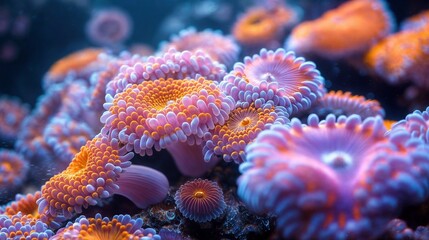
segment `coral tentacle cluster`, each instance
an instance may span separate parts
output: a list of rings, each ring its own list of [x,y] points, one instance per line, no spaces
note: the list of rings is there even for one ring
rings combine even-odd
[[[293,113],[308,109],[316,100],[325,94],[324,79],[320,74],[313,62],[306,61],[301,57],[296,57],[295,53],[291,51],[287,52],[284,49],[280,48],[274,51],[265,49],[261,49],[259,53],[254,55],[245,57],[243,62],[236,63],[233,70],[224,78],[224,81],[240,83],[236,81],[236,78],[242,78],[247,82],[255,87],[265,90],[272,89],[279,97],[286,98],[285,104],[291,103]]]
[[[292,119],[291,125],[273,125],[270,130],[263,131],[246,149],[248,160],[239,167],[243,174],[238,180],[238,194],[250,208],[258,212],[269,212],[278,216],[278,229],[283,237],[308,239],[315,238],[369,238],[377,236],[402,205],[420,202],[427,198],[429,191],[428,179],[429,147],[406,132],[394,132],[389,137],[385,136],[386,130],[380,117],[369,117],[362,121],[358,115],[336,117],[328,114],[326,120],[320,121],[316,115],[309,115],[308,125],[304,125],[297,119]]]
[[[63,228],[58,231],[51,239],[54,240],[69,240],[73,239],[92,240],[108,240],[123,239],[138,240],[142,239],[149,240],[161,240],[160,236],[156,234],[155,230],[150,228],[146,229],[142,228],[143,223],[142,219],[132,219],[130,215],[114,215],[111,220],[107,217],[103,217],[98,212],[94,218],[88,218],[82,215],[75,220],[75,222],[70,222]]]
[[[189,181],[182,185],[176,193],[174,198],[177,206],[179,210],[185,217],[197,222],[207,222],[217,218],[223,213],[226,207],[222,190],[216,182],[211,181],[204,179],[197,179],[192,181]]]

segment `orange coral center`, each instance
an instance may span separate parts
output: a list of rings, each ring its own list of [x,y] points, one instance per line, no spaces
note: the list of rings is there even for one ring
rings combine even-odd
[[[203,191],[199,190],[198,190],[194,193],[194,197],[197,198],[204,198],[205,197],[205,193]]]
[[[251,119],[249,117],[245,117],[241,122],[240,124],[242,127],[246,127],[247,126],[251,123]]]

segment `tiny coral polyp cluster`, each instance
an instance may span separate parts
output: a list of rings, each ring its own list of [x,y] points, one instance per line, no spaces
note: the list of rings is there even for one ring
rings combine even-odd
[[[393,14],[384,0],[349,0],[316,17],[310,17],[310,11],[276,1],[262,1],[249,7],[230,27],[230,35],[211,29],[185,28],[143,55],[132,53],[125,40],[132,38],[132,18],[124,11],[114,8],[96,10],[87,24],[87,38],[98,46],[81,49],[58,60],[42,77],[41,88],[44,92],[32,109],[14,98],[0,96],[0,139],[9,149],[0,149],[0,200],[10,199],[18,192],[30,192],[0,206],[0,239],[180,239],[429,239],[427,217],[412,219],[413,225],[427,225],[415,230],[408,228],[405,221],[396,218],[414,214],[400,211],[409,208],[426,209],[429,199],[429,108],[427,100],[428,81],[429,17],[428,10],[403,21],[396,33]],[[401,107],[415,100],[409,109],[423,108],[404,116],[394,117],[393,107],[384,109],[376,99],[401,92],[402,87],[404,96],[383,101],[399,101]],[[345,89],[353,74],[373,80],[376,87],[359,91],[362,96]],[[345,64],[356,71],[344,77],[324,76],[325,72],[341,72]],[[0,38],[3,13],[0,5]],[[360,78],[362,87],[371,85]]]

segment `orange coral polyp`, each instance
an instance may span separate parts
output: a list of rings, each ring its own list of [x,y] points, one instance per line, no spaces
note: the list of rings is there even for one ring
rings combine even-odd
[[[217,124],[213,130],[205,134],[206,145],[203,149],[205,161],[211,161],[213,155],[222,156],[224,160],[228,162],[233,160],[237,163],[240,163],[244,161],[244,150],[247,144],[253,141],[260,132],[272,124],[277,123],[284,123],[288,121],[288,115],[284,109],[270,104],[257,108],[253,102],[248,106],[239,106],[230,113],[229,118],[224,124]]]
[[[364,53],[369,47],[386,36],[392,31],[393,27],[392,20],[383,0],[354,0],[348,1],[338,7],[327,12],[316,20],[304,22],[294,28],[286,44],[288,49],[297,51],[299,53],[314,53],[324,57],[336,59],[352,55]]]
[[[90,205],[96,205],[97,199],[102,198],[109,197],[118,186],[114,183],[117,179],[122,169],[130,164],[129,160],[133,154],[127,154],[123,155],[120,149],[117,140],[109,140],[105,137],[96,137],[87,142],[76,155],[68,167],[62,172],[52,177],[42,188],[42,198],[38,200],[39,208],[39,212],[49,212],[50,215],[56,216],[61,214],[67,217],[71,216],[75,212],[81,212],[82,206],[86,208]]]
[[[91,48],[87,48],[72,53],[62,58],[53,64],[49,70],[45,79],[45,84],[49,85],[52,83],[57,82],[65,76],[72,71],[77,72],[81,71],[89,66],[90,64],[95,62],[98,58],[99,54],[103,52],[103,49]]]
[[[233,34],[238,42],[247,44],[249,45],[258,44],[262,42],[267,42],[277,37],[276,21],[269,15],[267,10],[263,8],[256,8],[248,11],[245,16],[238,20],[233,29]]]
[[[233,108],[233,100],[222,93],[214,82],[201,77],[196,80],[186,80],[160,79],[152,81],[145,81],[139,84],[135,84],[128,88],[123,92],[116,95],[107,105],[108,109],[100,119],[105,125],[101,132],[109,134],[114,138],[118,138],[122,143],[126,144],[128,150],[133,150],[138,153],[147,154],[151,154],[151,149],[153,146],[157,150],[165,148],[172,143],[179,142],[186,142],[189,136],[200,136],[209,129],[212,129],[217,122],[224,122],[229,110]]]

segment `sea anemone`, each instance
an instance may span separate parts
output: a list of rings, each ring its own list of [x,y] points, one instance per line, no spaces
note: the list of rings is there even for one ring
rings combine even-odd
[[[86,142],[94,137],[96,134],[92,128],[88,126],[85,122],[80,122],[69,117],[65,116],[56,116],[51,119],[49,123],[45,128],[43,135],[45,140],[47,144],[53,151],[56,157],[56,161],[61,161],[67,164],[71,161],[75,155]]]
[[[281,97],[289,99],[285,103],[291,102],[292,108],[292,115],[309,108],[317,99],[323,96],[325,92],[324,83],[324,79],[320,74],[313,62],[307,62],[303,57],[296,57],[293,51],[286,52],[284,49],[280,48],[275,51],[263,49],[261,49],[259,54],[256,54],[252,57],[246,56],[243,63],[236,63],[233,70],[224,78],[224,81],[234,82],[237,77],[240,77],[252,85],[261,89],[272,89]]]
[[[107,217],[103,217],[98,212],[94,218],[87,218],[83,215],[77,218],[74,222],[70,222],[63,228],[58,231],[51,239],[56,240],[81,239],[102,240],[129,239],[136,240],[140,239],[151,240],[161,240],[160,236],[156,234],[155,230],[150,228],[146,229],[142,229],[143,222],[142,218],[132,219],[130,215],[114,215],[111,220]]]
[[[393,31],[393,22],[392,17],[384,1],[382,0],[352,0],[344,3],[338,7],[325,13],[318,19],[304,22],[295,27],[287,40],[284,47],[289,50],[293,50],[300,54],[308,54],[306,53],[316,54],[326,58],[337,59],[361,54],[368,50],[373,44],[385,37]],[[346,36],[354,36],[352,37],[344,37]]]
[[[182,148],[177,145],[185,142],[189,145],[197,145],[201,144],[204,133],[213,128],[218,123],[223,124],[228,118],[228,114],[234,106],[233,99],[224,95],[213,82],[201,77],[196,80],[185,80],[163,79],[148,81],[133,85],[113,98],[109,95],[105,98],[109,101],[104,105],[107,110],[100,119],[105,125],[101,132],[117,139],[130,151],[134,149],[135,153],[152,155],[152,147],[157,151],[167,148],[172,154],[180,170],[187,175],[194,176],[206,171],[209,166],[202,161],[202,156],[193,157],[192,150],[187,149],[186,144],[182,144]],[[199,173],[195,172],[199,167],[195,166],[201,166]]]
[[[319,122],[318,116],[313,114],[308,117],[308,125],[304,125],[296,118],[292,120],[290,125],[273,125],[270,130],[264,130],[246,149],[248,161],[240,165],[241,176],[238,180],[238,194],[251,209],[257,212],[268,212],[277,215],[277,229],[284,238],[316,239],[345,238],[367,239],[375,237],[380,234],[386,225],[395,215],[402,205],[420,203],[428,197],[429,189],[428,175],[429,147],[406,132],[394,132],[388,138],[381,117],[369,117],[362,121],[358,115],[336,117],[329,114],[325,120]]]
[[[350,92],[336,91],[330,91],[316,102],[315,106],[311,108],[311,112],[315,113],[319,116],[325,116],[331,113],[337,116],[344,115],[349,116],[353,114],[357,114],[363,119],[372,116],[384,116],[384,111],[380,104],[377,100],[366,100],[365,97],[358,95],[354,95]]]
[[[262,130],[267,129],[273,124],[284,124],[289,122],[289,115],[284,107],[274,105],[269,102],[257,108],[254,103],[249,104],[245,103],[240,104],[232,110],[227,121],[223,124],[216,124],[214,129],[206,133],[204,137],[206,142],[203,151],[205,161],[209,161],[215,156],[219,156],[228,162],[233,161],[239,164],[245,159],[245,154],[244,150],[247,145],[248,144],[253,141]]]
[[[112,96],[125,90],[125,89],[133,84],[139,84],[147,80],[155,80],[163,78],[184,79],[196,79],[200,77],[215,81],[221,81],[226,73],[226,69],[225,65],[221,64],[214,60],[206,53],[200,50],[196,50],[195,52],[185,51],[181,52],[171,48],[165,52],[160,56],[151,56],[144,60],[137,62],[131,66],[121,66],[118,74],[112,81],[107,84],[106,93]]]
[[[80,140],[80,138],[75,138],[73,142],[69,142],[69,137],[75,133],[79,132],[79,137],[91,136],[87,140],[91,139],[101,128],[98,116],[88,108],[87,103],[90,93],[88,87],[84,81],[78,80],[67,80],[67,81],[51,86],[43,96],[39,98],[35,108],[30,115],[25,118],[22,124],[25,126],[25,131],[20,131],[14,148],[34,165],[35,169],[30,173],[35,181],[46,181],[40,176],[46,176],[48,170],[54,174],[63,170],[72,159],[72,153],[64,154],[60,151],[55,151],[55,149],[65,147],[71,150],[66,144],[72,144],[75,148],[80,149],[78,145],[86,143]],[[72,127],[71,121],[78,125],[79,131],[75,132],[70,129],[59,127],[59,125]],[[56,128],[48,128],[51,123]]]
[[[123,11],[119,9],[111,8],[113,9],[102,9],[94,11],[91,18],[88,22],[86,28],[86,33],[91,41],[102,46],[108,46],[110,47],[119,45],[126,40],[129,36],[132,30],[132,22],[128,15]]]
[[[177,206],[179,210],[183,215],[184,217],[197,222],[207,222],[217,218],[223,213],[226,207],[222,190],[216,182],[211,181],[204,179],[198,179],[186,182],[185,184],[181,185],[179,189],[176,193],[174,198]]]
[[[48,216],[44,214],[39,214],[38,209],[37,200],[41,198],[42,196],[40,191],[38,191],[33,194],[29,193],[25,195],[18,194],[15,196],[15,200],[9,203],[4,207],[4,211],[1,214],[11,217],[19,213],[27,218],[24,218],[34,223],[39,220],[46,224],[50,227],[54,229],[58,228],[60,225],[59,223],[65,219],[59,217],[55,218]]]
[[[90,205],[95,205],[99,199],[109,197],[114,194],[119,194],[128,198],[132,201],[139,207],[144,208],[151,204],[159,202],[166,196],[168,189],[168,181],[163,174],[155,170],[141,166],[131,165],[130,159],[133,157],[133,153],[125,151],[120,145],[116,139],[109,140],[108,138],[99,135],[87,142],[76,155],[68,167],[62,172],[54,176],[42,186],[42,197],[37,202],[39,206],[39,213],[45,213],[54,216],[61,215],[69,219],[75,212],[79,213],[82,211],[82,207],[86,208]],[[145,192],[149,194],[137,194],[137,193]]]
[[[34,221],[34,218],[29,218],[25,215],[19,212],[11,217],[4,215],[0,215],[0,239],[4,240],[9,239],[47,240],[53,236],[53,232],[48,228],[47,224],[46,224],[39,220]]]
[[[21,124],[24,118],[28,115],[29,111],[29,106],[23,103],[17,99],[5,96],[0,96],[0,139],[7,140],[15,140],[20,130]]]
[[[179,51],[183,51],[187,50],[193,52],[200,50],[208,54],[212,59],[228,66],[232,66],[234,62],[238,59],[238,55],[240,51],[239,47],[235,41],[231,36],[225,36],[219,31],[213,31],[209,29],[199,32],[196,31],[196,29],[191,27],[180,31],[178,35],[174,35],[169,42],[164,43],[161,48],[164,49],[161,51],[168,51],[168,49],[173,48]]]
[[[117,57],[113,55],[103,53],[99,55],[99,60],[105,63],[105,68],[92,74],[90,79],[91,85],[91,95],[89,103],[89,107],[101,115],[104,110],[103,105],[105,102],[106,88],[109,82],[113,80],[114,78],[119,72],[121,68],[125,68],[127,66],[132,66],[138,62],[142,61],[142,57],[138,55],[132,55],[128,52],[124,51]]]
[[[405,118],[405,119],[399,121],[392,125],[391,129],[388,134],[393,134],[391,133],[396,131],[403,130],[404,130],[410,133],[413,137],[422,139],[426,144],[429,144],[429,107],[427,107],[425,111],[423,111],[417,110],[412,113],[408,114]]]

